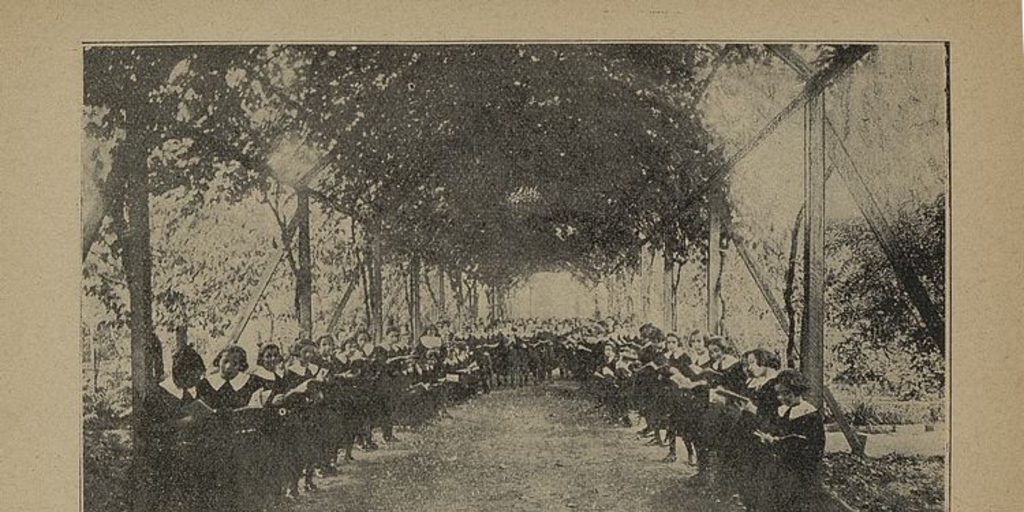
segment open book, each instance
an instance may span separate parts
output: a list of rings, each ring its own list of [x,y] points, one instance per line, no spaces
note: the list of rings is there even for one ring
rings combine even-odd
[[[770,443],[779,442],[788,439],[798,439],[807,440],[807,437],[799,434],[789,434],[781,436],[778,436],[758,430],[756,430],[752,433],[764,443]]]
[[[183,409],[187,416],[190,416],[194,418],[202,418],[210,416],[214,414],[215,410],[207,404],[202,399],[196,399],[184,407]]]
[[[742,409],[752,402],[748,397],[742,395],[728,390],[721,387],[712,388],[710,395],[710,402],[715,403],[724,404]]]

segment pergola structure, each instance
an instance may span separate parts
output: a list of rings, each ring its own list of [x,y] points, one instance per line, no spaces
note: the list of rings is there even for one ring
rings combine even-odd
[[[854,45],[828,66],[817,70],[789,46],[768,45],[769,50],[791,67],[804,83],[803,90],[696,188],[709,196],[706,331],[721,334],[721,287],[717,277],[721,275],[723,239],[731,240],[782,331],[790,331],[790,321],[741,235],[730,231],[720,186],[724,178],[786,120],[801,112],[804,120],[804,196],[801,210],[804,242],[804,306],[799,345],[800,369],[815,386],[811,400],[819,407],[827,405],[842,428],[854,452],[863,453],[864,446],[843,415],[841,408],[824,383],[825,287],[825,186],[833,170],[838,171],[893,267],[900,282],[936,344],[945,347],[944,322],[920,280],[895,244],[893,231],[846,147],[825,112],[825,91],[872,48]],[[154,338],[142,297],[152,294],[149,274],[151,263],[148,238],[148,192],[144,173],[132,172],[127,175],[125,203],[131,243],[126,245],[125,266],[132,300],[133,374],[134,401],[140,399],[162,369],[152,359]],[[332,163],[332,158],[348,146],[339,144],[322,153],[314,165],[288,184],[296,191],[298,209],[285,228],[283,240],[287,243],[270,254],[258,283],[233,321],[227,341],[235,344],[242,335],[275,274],[292,249],[289,243],[297,237],[297,274],[296,287],[310,295],[311,285],[310,263],[309,200],[319,192],[309,188]],[[343,312],[359,282],[356,268],[345,274],[348,285],[331,316],[328,332],[334,331],[341,321]],[[312,313],[308,302],[299,306],[298,321],[307,335],[312,333]],[[314,128],[323,123],[296,101],[294,107]],[[378,338],[382,335],[383,317],[372,318],[371,329]],[[419,272],[409,286],[418,308]],[[371,266],[371,283],[380,283],[380,262]],[[208,146],[224,145],[213,136],[201,135]],[[413,315],[412,334],[420,332],[418,313]],[[275,171],[263,162],[249,162],[271,174]],[[95,237],[86,232],[84,254]],[[380,254],[379,238],[372,241],[371,250]],[[145,169],[146,162],[134,161],[130,164]],[[382,300],[379,288],[374,300]],[[696,204],[683,204],[684,209]]]

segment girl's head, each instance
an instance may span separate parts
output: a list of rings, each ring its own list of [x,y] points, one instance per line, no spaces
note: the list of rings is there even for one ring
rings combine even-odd
[[[690,348],[694,353],[701,354],[706,353],[707,349],[704,343],[704,338],[699,330],[694,330],[689,336],[688,344]]]
[[[299,340],[292,348],[292,356],[299,360],[304,365],[313,361],[316,357],[317,353],[316,348],[313,343],[307,340]]]
[[[283,360],[283,356],[279,346],[275,344],[267,344],[260,347],[258,354],[257,363],[260,366],[269,370],[275,370],[280,365]]]
[[[677,348],[681,345],[681,341],[679,337],[676,333],[669,333],[665,336],[666,340],[666,346],[673,348]]]
[[[231,380],[240,373],[248,370],[247,355],[245,351],[242,347],[235,345],[229,345],[221,350],[215,358],[213,364],[217,367],[222,378],[226,380]]]
[[[719,336],[713,336],[707,339],[705,343],[709,357],[714,360],[719,360],[729,352],[724,338]]]
[[[781,366],[779,358],[776,354],[762,348],[758,348],[749,351],[744,354],[743,361],[747,374],[751,377],[762,377],[766,375],[769,370],[778,370]]]
[[[387,334],[386,338],[387,340],[387,344],[391,346],[397,346],[400,342],[400,331],[396,328],[392,327],[387,330]]]
[[[603,352],[606,359],[610,360],[614,359],[617,355],[617,348],[614,344],[610,343],[605,343],[603,348]]]
[[[320,349],[326,353],[330,353],[334,351],[335,347],[335,340],[333,336],[329,334],[325,334],[318,338],[316,344]]]
[[[206,371],[205,365],[200,355],[190,346],[186,346],[176,351],[172,356],[172,378],[176,386],[183,389],[192,388],[198,383]]]
[[[796,405],[802,401],[803,397],[810,389],[810,384],[804,375],[794,370],[788,369],[779,373],[776,382],[775,388],[779,401],[784,405],[790,407]]]
[[[647,342],[658,344],[663,344],[665,339],[664,335],[660,329],[652,324],[649,323],[644,325],[640,328],[640,336]]]
[[[366,345],[366,344],[370,343],[370,337],[368,331],[364,330],[365,329],[360,329],[357,333],[355,337],[356,343],[360,346]]]

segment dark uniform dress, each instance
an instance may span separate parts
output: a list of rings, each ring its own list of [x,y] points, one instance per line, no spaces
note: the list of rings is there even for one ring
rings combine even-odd
[[[263,391],[264,381],[247,373],[240,373],[228,382],[218,374],[210,375],[196,386],[198,397],[218,412],[214,421],[210,425],[207,441],[213,453],[208,453],[208,460],[214,472],[211,482],[214,489],[211,498],[214,508],[221,510],[242,510],[254,508],[261,502],[268,490],[260,486],[262,479],[261,466],[256,462],[262,458],[259,442],[264,435],[265,414],[261,409],[241,410],[249,406],[254,394]]]
[[[771,512],[811,512],[820,509],[821,492],[819,487],[820,465],[824,454],[825,436],[822,414],[813,406],[805,401],[793,407],[779,406],[771,428],[771,433],[784,439],[769,446],[771,455],[771,465],[765,475],[770,478],[772,485],[766,487],[762,501],[765,505],[764,510]]]
[[[713,466],[720,471],[714,475],[722,477],[722,483],[728,485],[734,483],[734,478],[728,472],[734,467],[729,464],[733,442],[735,437],[735,424],[739,417],[738,411],[726,405],[709,401],[702,415],[700,430],[700,443],[697,447],[699,469],[706,475],[712,475],[708,472]],[[733,356],[727,355],[717,361],[709,361],[703,366],[714,373],[705,374],[709,389],[720,387],[738,394],[743,390],[746,380],[742,364]]]
[[[187,426],[174,423],[188,416],[186,407],[195,400],[196,388],[182,389],[176,386],[171,379],[167,379],[149,393],[143,402],[142,425],[147,441],[147,481],[153,491],[156,506],[159,511],[189,511],[202,509],[203,481],[198,477],[202,475],[202,449],[196,444],[201,438],[193,425]]]
[[[742,394],[751,400],[757,411],[756,415],[744,410],[735,424],[726,463],[730,465],[729,470],[736,484],[736,488],[748,510],[760,510],[761,497],[763,493],[765,480],[761,476],[761,472],[770,459],[770,453],[767,447],[758,440],[754,431],[768,431],[773,424],[775,415],[780,405],[775,388],[775,377],[770,378],[750,379]]]
[[[279,495],[283,493],[288,484],[287,478],[288,472],[288,433],[283,416],[287,412],[284,408],[271,406],[270,402],[276,397],[284,394],[288,391],[284,370],[272,371],[262,367],[256,367],[252,372],[252,378],[261,381],[263,390],[271,392],[265,396],[268,420],[266,424],[265,435],[260,436],[256,443],[256,452],[262,455],[255,461],[256,469],[262,478],[260,487],[266,489],[267,494]]]
[[[307,488],[314,488],[312,474],[316,465],[322,462],[326,437],[325,426],[324,409],[319,402],[321,388],[320,381],[326,377],[326,371],[313,362],[304,366],[296,362],[287,368],[284,378],[284,387],[291,392],[306,382],[306,392],[291,394],[285,404],[287,413],[285,422],[289,438],[288,447],[290,463],[289,468],[289,487],[293,492],[297,491],[297,482],[300,475],[305,472],[305,484]]]

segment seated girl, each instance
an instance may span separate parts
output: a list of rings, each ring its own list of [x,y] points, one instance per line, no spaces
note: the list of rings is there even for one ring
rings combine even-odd
[[[252,371],[253,376],[263,381],[263,387],[274,392],[277,395],[281,395],[287,391],[285,379],[285,370],[283,366],[283,357],[279,346],[275,344],[265,344],[260,347],[257,358],[257,367]]]
[[[781,371],[776,379],[775,389],[780,403],[772,424],[767,431],[757,431],[756,436],[770,449],[773,465],[761,476],[768,478],[771,483],[767,486],[760,501],[768,511],[808,511],[817,510],[816,502],[820,499],[819,476],[820,467],[824,452],[825,436],[822,415],[814,406],[805,400],[804,396],[810,389],[809,383],[803,375],[793,370]]]
[[[263,388],[263,380],[255,379],[247,372],[248,368],[247,355],[244,349],[236,345],[229,345],[221,350],[214,359],[213,363],[218,369],[217,373],[208,376],[196,386],[199,398],[216,410],[226,410],[239,409],[248,406],[254,394]]]
[[[190,347],[186,346],[172,356],[172,376],[162,382],[145,397],[142,413],[142,424],[148,440],[147,460],[149,470],[148,479],[154,487],[154,495],[160,496],[158,506],[161,511],[188,511],[202,509],[200,499],[205,493],[201,476],[203,467],[201,453],[191,449],[198,434],[187,430],[199,424],[190,409],[194,405],[197,385],[205,372],[205,366],[200,356]]]

